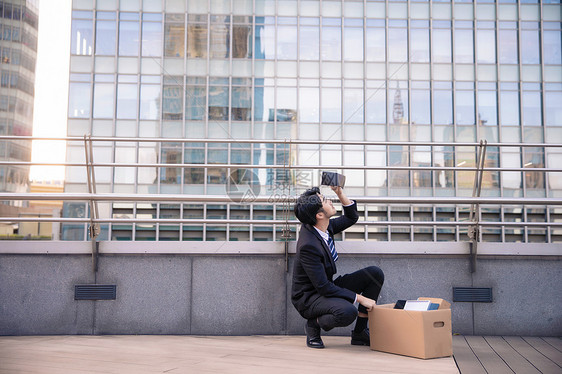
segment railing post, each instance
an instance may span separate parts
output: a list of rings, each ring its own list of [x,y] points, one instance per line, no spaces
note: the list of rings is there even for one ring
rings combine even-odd
[[[475,224],[469,227],[467,234],[471,240],[470,247],[470,272],[472,273],[476,272],[477,249],[480,233],[479,222],[480,212],[478,203],[471,203],[470,214],[469,220]],[[481,140],[478,150],[477,157],[477,169],[475,174],[472,197],[475,198],[479,198],[481,193],[484,163],[485,159],[487,142],[486,140]]]
[[[99,217],[97,201],[91,199],[89,200],[90,212],[90,223],[88,231],[92,244],[92,268],[94,273],[96,273],[98,269],[99,243],[96,239],[100,232],[101,231],[99,223],[96,222]],[[93,156],[93,149],[91,135],[84,135],[85,154],[86,160],[87,176],[88,188],[90,194],[96,194],[96,187]]]

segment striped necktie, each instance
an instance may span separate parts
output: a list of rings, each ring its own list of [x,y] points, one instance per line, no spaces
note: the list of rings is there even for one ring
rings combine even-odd
[[[337,250],[336,252],[335,245],[333,240],[330,235],[328,238],[328,245],[330,249],[331,254],[334,261],[334,262],[337,261],[338,257]]]

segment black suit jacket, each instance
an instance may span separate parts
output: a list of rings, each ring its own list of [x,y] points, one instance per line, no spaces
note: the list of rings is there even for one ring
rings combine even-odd
[[[307,224],[302,224],[297,243],[297,252],[294,264],[291,298],[293,304],[302,316],[308,318],[303,314],[320,296],[342,298],[354,303],[356,295],[354,292],[337,286],[333,283],[333,276],[336,272],[336,265],[332,258],[330,251],[326,243],[314,227]],[[357,206],[355,202],[351,205],[343,208],[344,215],[330,220],[328,232],[331,237],[356,223],[358,219]]]

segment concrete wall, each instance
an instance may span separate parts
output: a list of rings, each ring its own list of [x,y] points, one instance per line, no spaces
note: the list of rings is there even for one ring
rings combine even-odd
[[[84,254],[0,254],[0,335],[71,334],[193,334],[210,335],[303,334],[303,320],[290,304],[292,254],[289,259],[289,272],[285,272],[285,256],[276,254],[266,255],[106,254],[100,256],[98,273],[94,275],[91,268],[91,256]],[[341,254],[338,263],[338,274],[344,274],[372,264],[384,269],[386,280],[378,303],[386,303],[423,296],[440,297],[452,302],[452,287],[493,287],[494,303],[452,303],[453,332],[462,334],[493,335],[562,336],[561,257],[479,257],[477,273],[470,274],[466,256],[424,255],[365,255]],[[113,301],[74,301],[74,285],[96,283],[117,284],[117,299]],[[333,330],[330,334],[349,335],[350,327]]]

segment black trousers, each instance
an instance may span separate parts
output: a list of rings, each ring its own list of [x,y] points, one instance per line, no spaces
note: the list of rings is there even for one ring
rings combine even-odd
[[[356,319],[358,312],[367,313],[366,308],[360,304],[357,310],[353,303],[341,298],[329,298],[321,296],[306,312],[306,319],[317,318],[321,328],[328,331],[336,327],[348,326]],[[371,299],[377,300],[384,281],[384,275],[382,270],[376,266],[371,266],[355,272],[338,277],[334,282],[337,286],[348,289]]]

